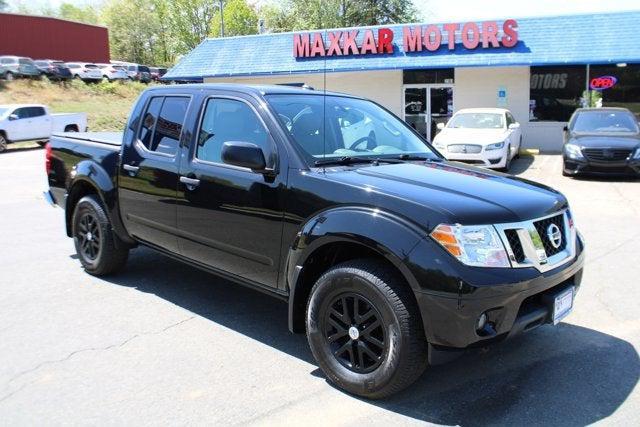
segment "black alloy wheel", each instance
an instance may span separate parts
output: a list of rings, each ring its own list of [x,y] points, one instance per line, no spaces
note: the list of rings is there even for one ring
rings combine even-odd
[[[75,207],[72,219],[72,228],[74,243],[78,257],[85,271],[90,274],[100,276],[115,273],[122,269],[126,263],[129,251],[129,247],[121,241],[115,233],[100,199],[95,195],[89,195],[80,199]]]
[[[101,246],[101,230],[98,221],[93,214],[89,212],[84,212],[78,223],[77,235],[79,240],[80,250],[84,258],[90,261],[94,261],[99,257]]]
[[[386,331],[383,325],[381,315],[371,302],[361,295],[354,293],[346,293],[335,298],[325,316],[323,328],[325,338],[333,354],[342,365],[356,373],[366,373],[375,370],[381,363],[387,349]]]
[[[306,320],[307,337],[312,352],[319,366],[331,382],[350,393],[373,399],[380,399],[396,393],[414,382],[427,366],[427,342],[419,309],[411,288],[396,270],[378,259],[358,259],[343,262],[330,268],[318,278],[311,291],[307,305]]]

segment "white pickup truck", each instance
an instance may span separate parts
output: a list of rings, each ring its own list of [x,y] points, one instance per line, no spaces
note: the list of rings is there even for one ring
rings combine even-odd
[[[87,118],[85,113],[73,113],[51,114],[46,106],[39,104],[6,104],[0,106],[0,152],[5,151],[9,143],[21,141],[33,140],[38,141],[41,145],[45,143],[53,132],[85,132],[87,129]]]

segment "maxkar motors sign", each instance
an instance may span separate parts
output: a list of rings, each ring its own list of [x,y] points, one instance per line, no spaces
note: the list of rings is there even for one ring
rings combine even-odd
[[[455,50],[457,40],[461,41],[463,47],[468,50],[494,48],[512,48],[518,43],[517,20],[509,19],[500,24],[496,21],[487,21],[479,24],[474,22],[460,23],[450,23],[439,25],[412,25],[402,27],[403,42],[402,46],[405,53],[424,52],[436,52],[444,46],[449,50]],[[326,32],[327,38],[323,37],[325,32],[299,33],[293,34],[293,55],[297,58],[328,57],[347,56],[374,54],[393,54],[395,47],[393,30],[388,28],[370,29],[337,30]]]

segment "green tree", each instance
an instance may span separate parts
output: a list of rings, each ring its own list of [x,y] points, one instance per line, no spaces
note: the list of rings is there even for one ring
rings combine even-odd
[[[223,7],[224,27],[224,36],[231,36],[257,34],[258,17],[253,8],[248,5],[246,0],[227,0]],[[219,10],[214,14],[209,35],[213,37],[219,37],[221,33],[220,30],[221,25],[220,14]]]
[[[99,24],[99,16],[98,12],[94,7],[89,5],[83,6],[76,6],[70,3],[63,2],[60,6],[57,15],[61,18],[89,24]]]
[[[102,18],[109,29],[111,56],[115,59],[148,64],[154,64],[161,55],[162,49],[158,40],[158,35],[160,26],[153,2],[145,0],[112,0],[103,11]]]
[[[176,53],[179,54],[188,52],[194,48],[211,33],[211,26],[214,14],[219,8],[219,2],[214,0],[168,0],[168,8],[171,30],[176,43]]]

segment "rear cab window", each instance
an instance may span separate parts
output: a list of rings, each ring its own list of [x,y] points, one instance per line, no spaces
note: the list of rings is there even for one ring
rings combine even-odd
[[[148,101],[146,109],[142,116],[142,122],[138,134],[138,141],[143,146],[146,151],[167,156],[174,156],[177,151],[189,104],[191,98],[187,96],[168,96],[164,97],[153,97]]]

